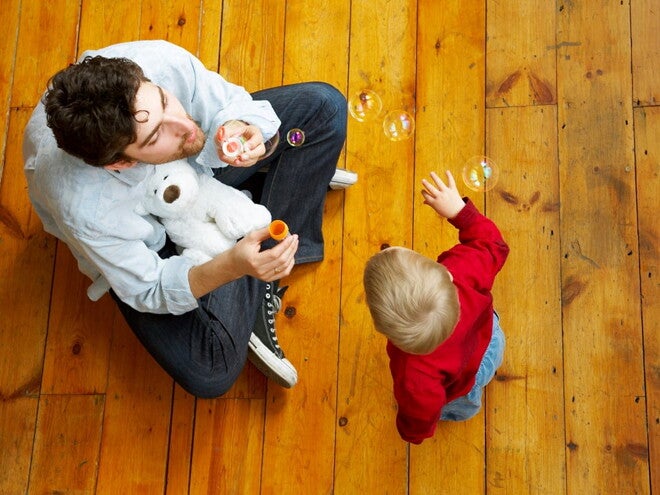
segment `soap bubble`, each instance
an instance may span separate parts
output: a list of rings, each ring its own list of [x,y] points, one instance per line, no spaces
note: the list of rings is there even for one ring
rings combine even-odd
[[[388,113],[383,120],[383,129],[386,136],[393,141],[401,141],[409,138],[414,134],[415,122],[413,116],[409,113],[403,110],[396,110]]]
[[[302,130],[297,128],[292,128],[294,129],[289,130],[286,137],[287,141],[291,146],[295,147],[299,147],[304,143],[305,139],[305,135]]]
[[[489,191],[496,185],[499,175],[499,170],[496,164],[489,158],[485,156],[474,156],[466,161],[462,171],[462,178],[467,187],[475,191],[480,192]]]
[[[379,95],[372,90],[364,89],[354,94],[349,100],[348,105],[349,111],[352,117],[358,121],[363,122],[376,119],[380,115],[382,108],[382,101]]]

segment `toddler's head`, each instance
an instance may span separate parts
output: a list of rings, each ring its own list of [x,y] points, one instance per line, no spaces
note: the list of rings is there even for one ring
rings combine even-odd
[[[366,299],[376,330],[383,334],[396,346],[406,352],[414,354],[426,354],[431,352],[450,335],[456,325],[459,315],[458,295],[450,274],[444,266],[412,250],[400,247],[392,247],[384,250],[373,256],[366,264],[363,281],[365,289]]]

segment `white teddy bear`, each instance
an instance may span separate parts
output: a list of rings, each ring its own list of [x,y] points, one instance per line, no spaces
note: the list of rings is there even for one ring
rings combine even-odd
[[[146,186],[146,194],[136,208],[136,212],[141,215],[151,214],[159,218],[170,238],[180,248],[181,254],[191,259],[197,264],[205,262],[233,246],[239,238],[254,230],[265,227],[271,222],[271,215],[267,208],[252,201],[246,194],[207,175],[199,174],[183,159],[155,166],[153,176],[148,179]]]

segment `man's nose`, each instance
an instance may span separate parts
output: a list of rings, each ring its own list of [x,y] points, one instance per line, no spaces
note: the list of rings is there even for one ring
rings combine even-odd
[[[188,134],[192,131],[194,127],[194,123],[186,116],[171,115],[165,114],[163,121],[178,135],[183,135]]]

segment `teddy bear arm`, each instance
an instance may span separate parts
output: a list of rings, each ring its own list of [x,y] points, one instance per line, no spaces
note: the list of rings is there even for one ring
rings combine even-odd
[[[227,186],[231,191],[226,190],[222,193],[223,201],[215,201],[211,200],[208,213],[222,231],[230,237],[237,239],[244,236],[251,231],[267,226],[271,220],[271,215],[267,208],[262,205],[256,204],[242,192]]]
[[[182,248],[187,248],[200,251],[212,257],[232,247],[235,243],[235,239],[230,237],[213,222],[189,219],[187,220],[180,219],[172,220],[170,219],[163,222],[170,239],[178,246]]]

